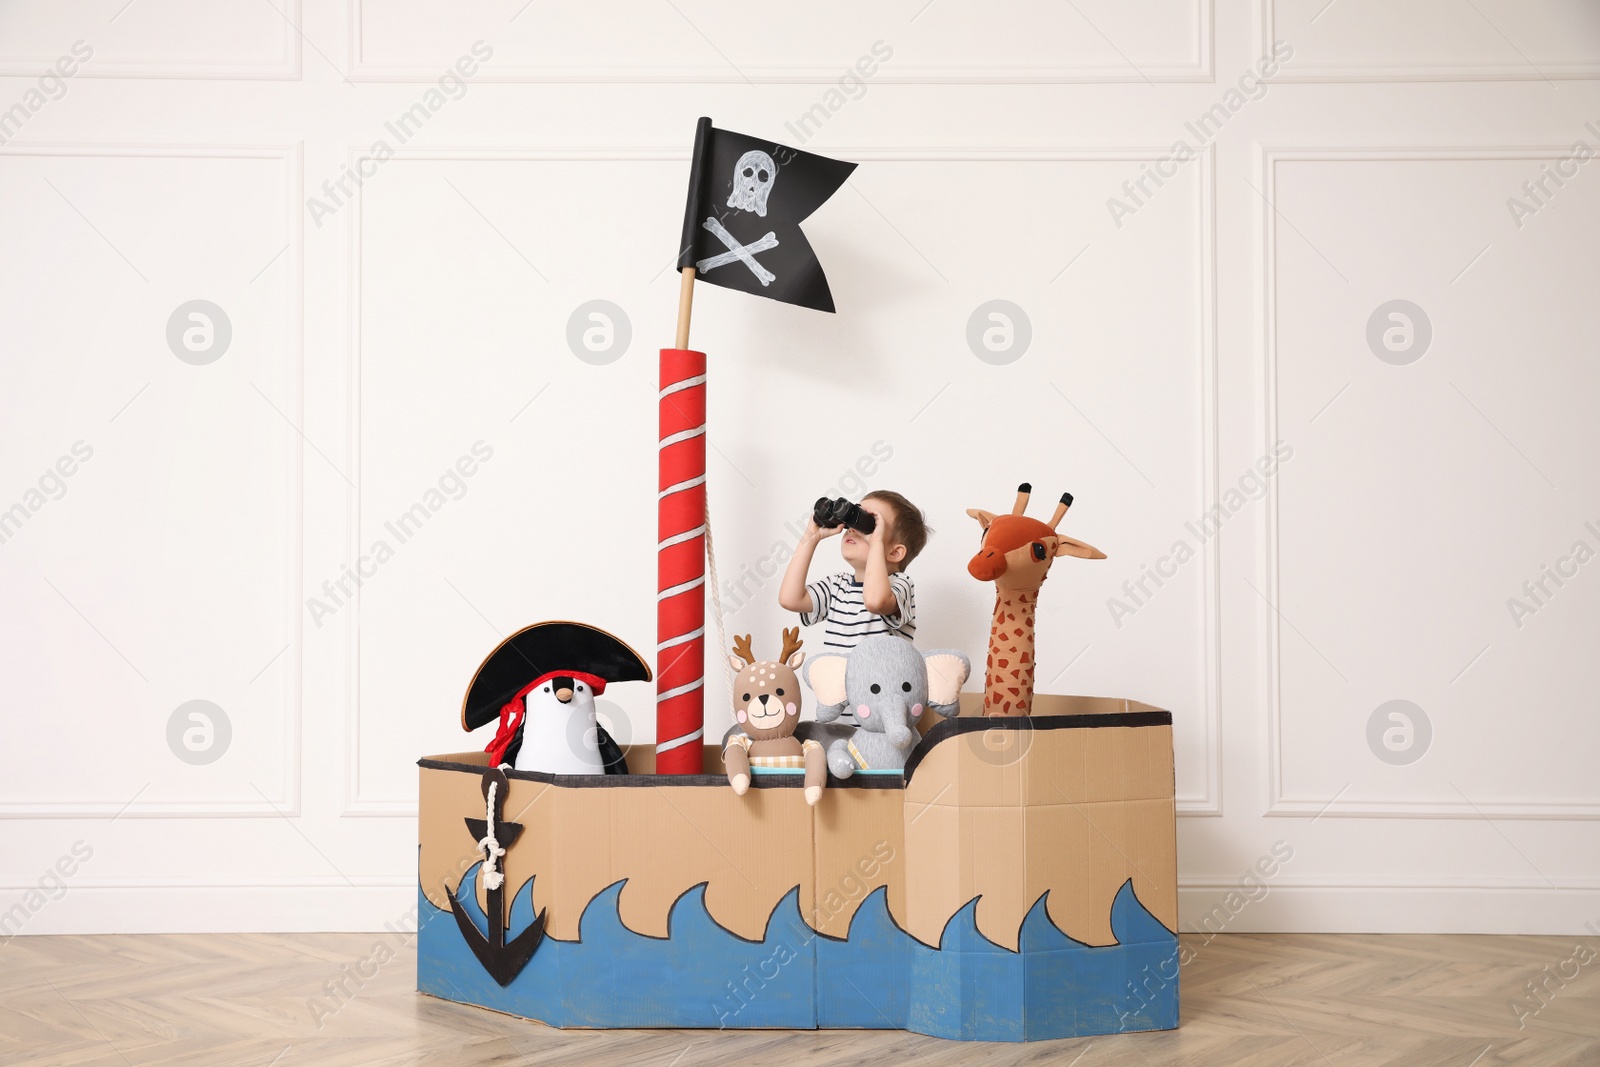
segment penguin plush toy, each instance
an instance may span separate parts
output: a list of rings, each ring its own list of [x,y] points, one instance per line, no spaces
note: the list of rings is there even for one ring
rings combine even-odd
[[[623,751],[597,720],[595,700],[613,682],[653,680],[649,666],[637,652],[612,634],[582,623],[555,621],[533,624],[510,636],[492,651],[479,668],[469,686],[462,708],[462,727],[469,731],[498,720],[496,735],[486,749],[492,767],[508,763],[513,769],[558,774],[628,774]]]

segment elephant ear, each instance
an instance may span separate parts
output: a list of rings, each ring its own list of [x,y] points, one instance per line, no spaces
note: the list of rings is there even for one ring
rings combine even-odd
[[[843,705],[847,700],[845,679],[847,656],[825,653],[806,661],[803,670],[803,679],[811,689],[820,705],[830,706]]]
[[[928,677],[928,702],[934,706],[948,706],[957,704],[962,686],[970,675],[971,665],[966,655],[957,650],[936,650],[925,654]]]

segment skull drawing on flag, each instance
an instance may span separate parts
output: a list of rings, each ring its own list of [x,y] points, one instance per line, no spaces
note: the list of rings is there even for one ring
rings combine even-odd
[[[767,203],[776,175],[776,166],[771,156],[764,151],[753,150],[745,152],[739,159],[734,170],[731,194],[727,202],[728,207],[743,211],[753,211],[763,218],[767,213]]]

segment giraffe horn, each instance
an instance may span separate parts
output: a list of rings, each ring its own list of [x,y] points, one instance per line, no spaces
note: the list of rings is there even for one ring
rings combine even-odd
[[[1072,504],[1073,500],[1072,494],[1068,493],[1063,494],[1049,523],[1052,530],[1056,529]]]
[[[1024,513],[1030,498],[1031,490],[1031,485],[1028,483],[1023,483],[1018,487],[1017,496],[1011,514],[1016,515],[1020,515]]]

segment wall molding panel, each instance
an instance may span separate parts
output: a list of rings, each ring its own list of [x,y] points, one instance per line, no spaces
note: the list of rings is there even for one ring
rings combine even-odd
[[[1201,434],[1196,446],[1200,503],[1205,511],[1217,503],[1215,157],[1210,145],[1201,150],[1196,166],[1195,236],[1198,262],[1194,296],[1199,323]],[[1196,621],[1204,636],[1203,677],[1196,681],[1204,716],[1206,788],[1199,794],[1178,797],[1178,813],[1187,816],[1221,816],[1220,608],[1218,594],[1218,538],[1212,538],[1203,552],[1204,579],[1201,614]],[[1166,157],[1160,148],[1080,147],[1000,148],[825,148],[816,149],[865,162],[976,162],[989,163],[1110,162],[1142,163]],[[349,689],[343,817],[416,818],[416,803],[409,798],[365,796],[360,786],[361,740],[360,594],[347,609]],[[361,553],[361,407],[362,207],[359,189],[352,203],[347,226],[350,272],[350,367],[351,395],[349,453],[357,486],[352,495],[347,551],[353,559]],[[587,162],[613,164],[648,161],[688,161],[687,152],[680,148],[556,147],[524,151],[487,148],[398,150],[391,161],[448,161]],[[369,146],[349,146],[346,157],[353,168],[369,156]]]
[[[303,438],[286,430],[281,471],[284,523],[294,550],[284,562],[283,584],[288,593],[281,619],[290,644],[277,661],[287,676],[280,741],[285,776],[274,795],[245,801],[144,799],[144,790],[129,803],[69,802],[39,798],[13,798],[0,802],[0,819],[35,820],[279,818],[300,816],[302,803],[302,668],[304,653],[300,591],[304,561],[303,511],[306,493]],[[303,259],[302,192],[303,149],[301,145],[183,145],[150,143],[100,144],[79,143],[23,144],[14,141],[0,148],[0,162],[11,157],[137,159],[261,160],[279,164],[286,198],[278,206],[283,229],[290,235],[289,246],[278,260],[291,273],[283,323],[290,347],[280,371],[285,399],[291,403],[290,418],[299,419],[304,407]]]
[[[116,24],[126,12],[124,3],[120,2],[106,9],[114,14],[103,22],[81,23],[62,33],[60,49],[54,53],[33,55],[9,54],[0,48],[0,76],[36,78],[69,49],[74,39],[80,39],[96,49],[96,57],[82,64],[72,77],[95,79],[237,81],[299,81],[302,76],[302,0],[267,0],[279,24],[279,59],[256,63],[235,63],[187,59],[176,56],[141,59],[106,59],[100,57],[116,51],[116,44],[106,42],[117,33]],[[70,10],[85,18],[87,5],[60,5],[59,10]],[[0,41],[8,36],[0,30]]]
[[[1577,803],[1548,799],[1463,800],[1459,795],[1428,798],[1342,799],[1343,792],[1327,797],[1307,796],[1286,779],[1282,687],[1283,623],[1274,606],[1281,604],[1280,492],[1276,481],[1269,488],[1264,512],[1263,569],[1269,603],[1261,605],[1260,626],[1266,641],[1267,687],[1266,721],[1265,816],[1291,818],[1422,819],[1592,821],[1600,818],[1600,801]],[[1277,243],[1279,227],[1277,167],[1280,163],[1327,162],[1379,163],[1421,161],[1553,161],[1570,155],[1570,146],[1507,145],[1355,147],[1258,145],[1256,155],[1257,178],[1266,197],[1260,205],[1264,239],[1259,253],[1265,315],[1262,331],[1262,423],[1265,443],[1279,440],[1279,384]]]
[[[1192,59],[1182,63],[1134,65],[1127,61],[1104,64],[903,67],[886,64],[871,80],[876,84],[943,85],[1020,84],[1203,83],[1213,80],[1214,0],[1193,0],[1192,23],[1197,41]],[[482,82],[569,84],[637,84],[831,85],[840,81],[840,66],[779,66],[743,63],[736,67],[727,61],[701,64],[667,64],[484,67],[472,80]],[[423,83],[437,80],[444,64],[385,62],[368,59],[364,53],[366,0],[347,0],[349,32],[348,71],[352,81]]]
[[[1534,62],[1526,57],[1498,27],[1492,27],[1519,55],[1500,61],[1482,60],[1416,64],[1398,62],[1369,64],[1337,63],[1308,64],[1298,61],[1284,65],[1273,81],[1335,84],[1373,82],[1478,82],[1583,80],[1600,78],[1600,62],[1566,63]],[[1268,54],[1278,39],[1277,7],[1282,0],[1259,0],[1256,16],[1260,54]],[[1326,11],[1326,7],[1311,21],[1314,25]]]

